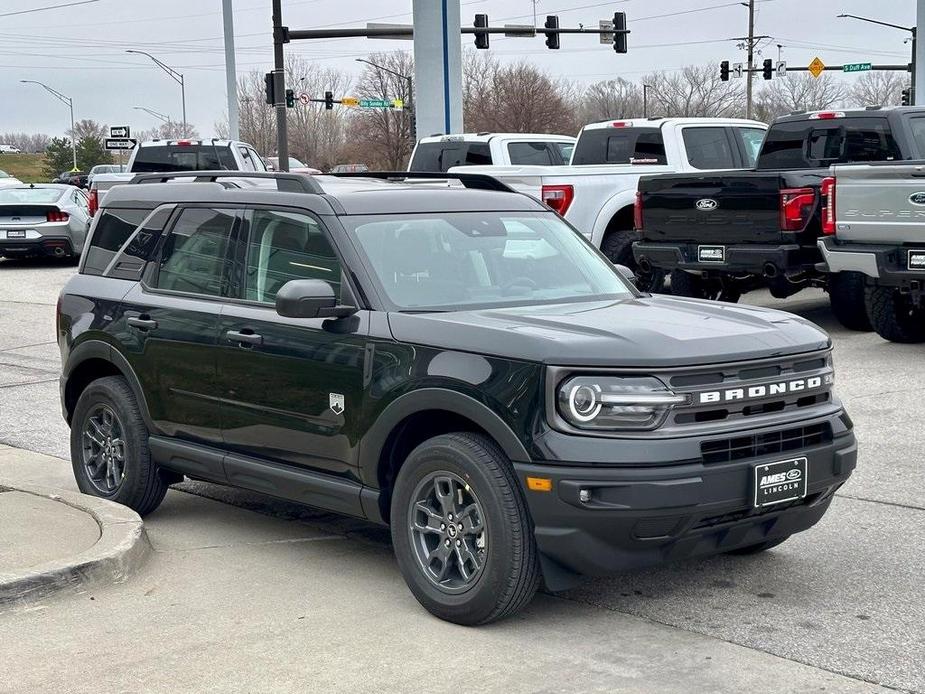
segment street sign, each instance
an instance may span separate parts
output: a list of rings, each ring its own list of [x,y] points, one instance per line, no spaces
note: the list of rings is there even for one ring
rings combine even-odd
[[[130,138],[130,130],[129,126],[110,126],[110,138]]]
[[[733,76],[737,78],[742,78],[744,69],[743,63],[734,63],[732,66],[732,70]]]
[[[392,108],[392,101],[385,99],[361,99],[359,102],[359,107],[364,108]]]
[[[308,94],[304,93],[300,93],[298,97],[299,101],[302,105],[306,105],[309,104],[310,100],[311,100]]]
[[[825,65],[819,57],[815,57],[812,62],[808,66],[808,70],[814,78],[818,78],[825,68]]]
[[[341,105],[349,107],[355,107],[359,106],[360,100],[355,97],[342,97],[341,101]]]
[[[608,19],[606,20],[599,20],[599,29],[603,32],[611,32],[609,33],[601,33],[599,36],[600,43],[606,45],[612,45],[614,40],[614,36],[612,32],[614,28],[613,20]]]
[[[843,64],[843,72],[847,73],[860,72],[870,71],[872,67],[871,63],[854,63],[850,64]]]
[[[777,63],[776,70],[779,77],[786,76],[787,72],[787,63],[784,61],[780,61]]]
[[[136,140],[128,138],[107,138],[105,141],[105,148],[108,150],[129,150],[134,148],[136,144]]]

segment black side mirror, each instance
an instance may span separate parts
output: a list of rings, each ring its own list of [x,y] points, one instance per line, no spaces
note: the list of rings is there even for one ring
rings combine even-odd
[[[356,314],[356,308],[351,306],[338,306],[333,289],[330,284],[322,280],[310,279],[289,281],[278,291],[276,298],[276,311],[280,316],[292,318],[341,318]]]
[[[628,267],[624,265],[615,263],[614,266],[617,270],[621,277],[631,284],[632,286],[636,287],[636,277],[634,272]]]

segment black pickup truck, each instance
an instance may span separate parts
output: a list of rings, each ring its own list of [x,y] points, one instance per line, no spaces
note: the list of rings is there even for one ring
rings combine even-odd
[[[925,158],[925,109],[868,107],[862,110],[805,112],[776,119],[768,131],[753,170],[712,173],[645,176],[640,179],[636,214],[640,240],[634,243],[634,255],[641,268],[655,268],[670,272],[672,294],[735,301],[745,292],[766,286],[776,298],[785,298],[810,285],[827,288],[835,315],[847,328],[871,329],[864,308],[864,280],[858,273],[823,274],[817,240],[823,233],[821,221],[826,199],[822,184],[832,164]]]

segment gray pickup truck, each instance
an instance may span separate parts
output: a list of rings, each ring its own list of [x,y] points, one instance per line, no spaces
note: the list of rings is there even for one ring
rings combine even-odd
[[[865,307],[872,325],[878,334],[890,341],[912,343],[925,341],[925,161],[897,163],[884,162],[859,165],[838,165],[831,167],[830,176],[821,182],[826,205],[823,211],[822,235],[818,241],[824,260],[818,269],[831,274],[846,274],[865,283]]]

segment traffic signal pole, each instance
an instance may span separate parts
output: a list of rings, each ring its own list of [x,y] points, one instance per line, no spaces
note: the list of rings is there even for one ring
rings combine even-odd
[[[747,43],[747,66],[748,70],[747,74],[746,95],[746,119],[752,119],[754,57],[754,44],[755,40],[754,33],[754,4],[755,0],[749,0],[748,6],[749,16],[749,21]]]
[[[272,0],[274,52],[274,106],[276,110],[277,124],[277,153],[279,164],[279,170],[285,172],[289,171],[286,94],[285,81],[284,44],[287,38],[282,23],[281,0]]]

